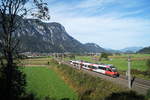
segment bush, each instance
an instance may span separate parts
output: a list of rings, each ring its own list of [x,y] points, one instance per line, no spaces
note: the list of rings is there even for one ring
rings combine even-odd
[[[131,69],[131,73],[133,76],[140,75],[144,75],[146,77],[150,77],[150,72],[148,71],[142,71],[135,69]]]
[[[117,93],[113,93],[108,97],[104,99],[106,100],[146,100],[144,96],[140,95],[139,96],[136,92],[130,91],[128,92],[123,92]]]
[[[100,57],[100,60],[104,58],[105,60],[109,60],[108,57],[108,56],[112,56],[112,54],[110,53],[102,53]]]
[[[150,59],[148,59],[146,63],[146,64],[148,68],[149,73],[150,71]]]
[[[135,75],[138,74],[144,74],[145,75],[143,71],[140,71],[136,69],[131,69],[131,74]]]
[[[48,63],[50,64],[51,61],[51,65],[52,64],[56,64],[55,65],[60,63],[57,63],[59,62],[54,59],[50,59],[52,60]]]
[[[103,58],[107,59],[108,58],[108,54],[106,53],[102,53],[101,56],[101,58]]]
[[[73,54],[72,54],[68,57],[71,59],[75,59],[75,55]]]
[[[146,96],[146,98],[150,100],[150,89],[148,89]]]

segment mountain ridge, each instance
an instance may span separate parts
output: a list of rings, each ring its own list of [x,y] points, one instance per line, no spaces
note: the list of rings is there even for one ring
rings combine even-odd
[[[137,53],[145,53],[150,54],[150,46],[148,47],[144,47],[144,48],[139,50]]]
[[[144,47],[140,47],[135,46],[131,47],[128,47],[118,50],[124,53],[135,53]]]
[[[65,52],[78,53],[87,53],[92,52],[96,53],[94,51],[94,46],[92,47],[93,51],[92,51],[86,47],[88,46],[83,44],[82,43],[71,36],[66,32],[65,27],[61,25],[61,24],[57,22],[53,22],[47,23],[41,21],[37,19],[21,19],[21,26],[16,31],[15,37],[19,39],[21,44],[20,43],[21,52],[56,52],[61,53]],[[95,51],[104,52],[104,49],[99,46],[99,51],[98,48],[95,48],[96,49]]]

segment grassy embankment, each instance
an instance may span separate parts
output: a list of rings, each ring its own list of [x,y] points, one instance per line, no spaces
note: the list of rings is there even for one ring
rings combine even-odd
[[[121,55],[114,56],[110,56],[108,57],[112,60],[104,60],[98,61],[94,60],[92,56],[76,56],[75,59],[77,60],[81,60],[95,63],[99,63],[112,64],[115,66],[116,66],[120,73],[125,74],[125,70],[126,72],[128,68],[127,64],[128,66],[128,64],[127,60],[128,56],[127,54],[123,54]],[[133,73],[132,73],[134,76],[146,79],[150,79],[150,77],[149,76],[145,76],[144,73],[148,68],[146,64],[147,59],[150,59],[150,54],[130,54],[131,58],[131,68]],[[70,60],[70,58],[65,58],[65,60]],[[98,56],[97,57],[98,59]]]
[[[27,78],[27,90],[29,93],[33,93],[36,94],[37,99],[38,98],[40,98],[40,100],[43,100],[43,98],[47,97],[47,96],[51,98],[55,98],[52,100],[56,99],[54,100],[59,100],[63,99],[68,100],[66,99],[71,100],[77,100],[77,94],[57,75],[52,69],[45,67],[25,67],[24,70],[25,74],[26,72]]]

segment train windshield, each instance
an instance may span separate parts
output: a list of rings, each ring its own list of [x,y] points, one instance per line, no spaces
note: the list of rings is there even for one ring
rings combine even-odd
[[[110,68],[111,68],[113,72],[117,72],[117,70],[114,66],[110,66]]]

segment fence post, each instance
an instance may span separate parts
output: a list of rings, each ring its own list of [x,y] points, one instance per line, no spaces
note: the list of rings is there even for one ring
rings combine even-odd
[[[128,88],[131,89],[131,58],[132,57],[128,56]]]

